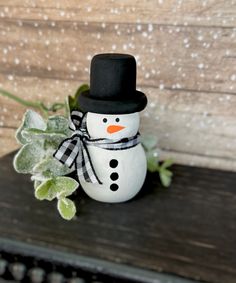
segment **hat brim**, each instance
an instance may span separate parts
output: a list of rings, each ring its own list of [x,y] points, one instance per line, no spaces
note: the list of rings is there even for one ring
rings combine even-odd
[[[136,91],[135,96],[134,94],[132,98],[128,98],[120,100],[103,100],[95,98],[91,96],[89,90],[84,92],[79,95],[78,100],[79,108],[84,112],[90,112],[102,114],[127,114],[141,111],[146,107],[147,103],[147,98],[145,94],[139,91]]]

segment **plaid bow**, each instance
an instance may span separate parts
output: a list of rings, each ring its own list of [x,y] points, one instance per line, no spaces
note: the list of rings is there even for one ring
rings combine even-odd
[[[104,149],[111,150],[118,150],[127,149],[135,146],[140,142],[139,133],[132,137],[128,138],[118,139],[114,140],[105,138],[95,139],[91,139],[87,131],[86,122],[86,114],[84,115],[79,111],[72,111],[71,115],[71,119],[70,128],[74,132],[70,138],[64,140],[59,146],[57,151],[52,155],[62,163],[66,165],[71,168],[74,164],[78,175],[79,179],[86,182],[102,184],[95,172],[92,164],[87,146],[90,145],[96,146]]]

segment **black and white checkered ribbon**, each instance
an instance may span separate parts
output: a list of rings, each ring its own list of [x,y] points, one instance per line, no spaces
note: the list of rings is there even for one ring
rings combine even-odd
[[[87,131],[86,120],[86,114],[84,115],[79,111],[72,111],[71,115],[71,119],[70,128],[73,132],[72,136],[61,143],[56,151],[53,156],[61,162],[69,167],[75,166],[77,173],[79,179],[86,182],[103,184],[102,183],[97,176],[92,164],[87,146],[90,145],[96,146],[104,149],[111,150],[121,150],[130,148],[136,146],[140,142],[139,133],[132,137],[128,138],[118,139],[114,140],[105,138],[95,139],[91,139]]]

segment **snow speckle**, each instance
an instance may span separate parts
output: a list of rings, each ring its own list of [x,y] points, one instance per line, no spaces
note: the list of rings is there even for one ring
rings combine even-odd
[[[200,35],[196,38],[200,41],[202,41],[204,39],[203,35]]]
[[[232,74],[230,77],[231,82],[232,81],[235,81],[236,79],[236,74]]]
[[[45,14],[43,17],[43,18],[46,22],[48,20],[48,16]]]
[[[61,10],[60,12],[60,16],[63,17],[65,16],[65,11]]]
[[[7,13],[9,12],[9,7],[5,6],[7,7],[4,7],[4,12]]]
[[[203,69],[204,68],[204,64],[203,63],[199,63],[198,66],[199,69]]]
[[[148,32],[152,32],[153,30],[153,24],[149,23],[148,26]]]
[[[140,31],[142,30],[142,25],[138,24],[137,26],[137,30]]]
[[[127,50],[128,48],[127,44],[123,44],[123,47],[122,45],[123,50]]]
[[[230,55],[230,50],[227,49],[225,52],[225,55],[228,56]]]
[[[191,57],[193,58],[197,58],[198,57],[198,53],[193,52],[192,54],[191,52]]]
[[[17,66],[20,62],[19,57],[18,59],[17,56],[14,60],[14,62]]]
[[[14,80],[14,76],[10,74],[9,74],[7,78],[9,79],[7,80],[13,81]]]
[[[145,37],[149,36],[148,35],[148,33],[146,32],[142,32],[142,36]]]
[[[190,39],[186,38],[183,40],[184,44],[186,44],[190,41],[188,40]]]

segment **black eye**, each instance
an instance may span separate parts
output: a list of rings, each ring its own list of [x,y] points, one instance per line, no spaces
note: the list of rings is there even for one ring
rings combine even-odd
[[[121,120],[118,118],[116,118],[115,121],[118,122]]]
[[[103,121],[105,124],[107,122],[107,118],[104,118]]]

